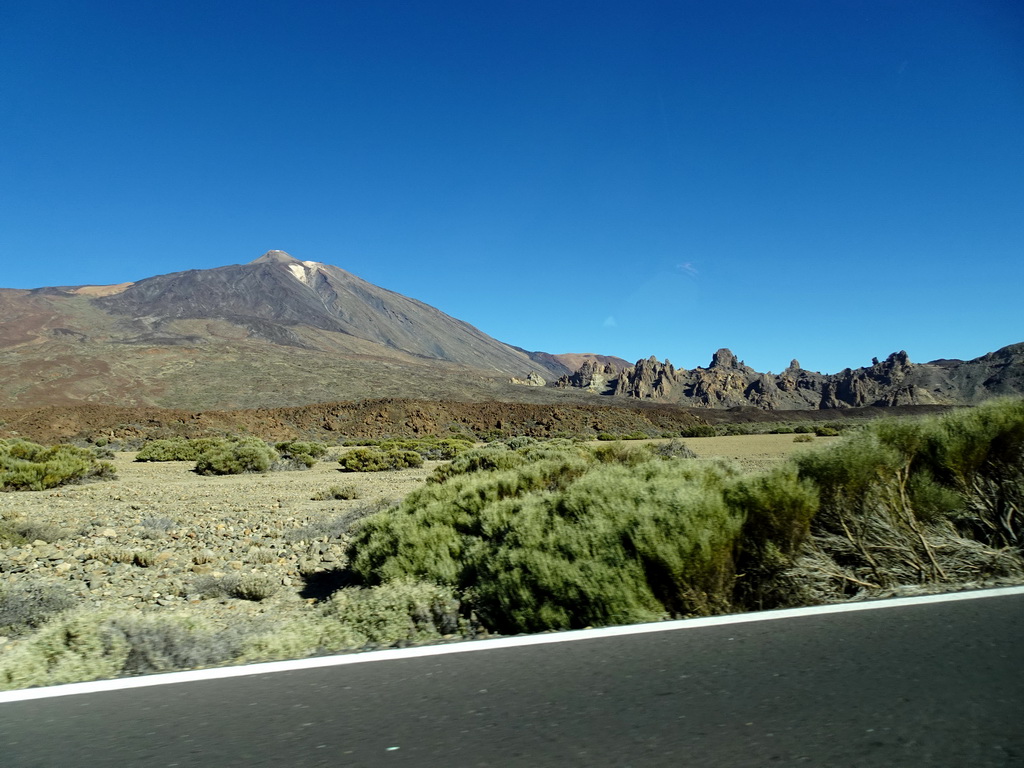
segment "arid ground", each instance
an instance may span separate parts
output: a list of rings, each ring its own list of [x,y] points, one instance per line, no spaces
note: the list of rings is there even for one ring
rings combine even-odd
[[[428,462],[423,468],[373,473],[341,472],[336,460],[321,461],[308,470],[214,477],[196,475],[188,462],[138,463],[134,453],[116,453],[117,479],[39,492],[0,493],[0,520],[33,524],[34,539],[25,545],[0,550],[0,565],[7,585],[54,585],[67,590],[77,604],[89,603],[98,610],[131,606],[144,611],[198,611],[226,622],[233,616],[301,611],[331,587],[330,576],[345,565],[345,531],[358,517],[400,498],[422,483],[438,462]],[[748,469],[765,468],[809,444],[794,443],[794,435],[752,435],[690,439],[684,442],[702,459],[728,458]],[[218,580],[235,580],[256,577],[267,594],[264,600],[244,600],[216,594]],[[358,498],[347,500],[330,498],[335,487]],[[815,438],[821,445],[831,438]]]

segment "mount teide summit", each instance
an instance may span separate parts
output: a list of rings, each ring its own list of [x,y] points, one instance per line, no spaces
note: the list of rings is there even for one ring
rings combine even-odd
[[[246,330],[250,338],[261,338],[280,345],[317,350],[324,342],[308,334],[309,329],[344,335],[412,355],[510,374],[547,371],[523,352],[491,338],[474,327],[421,302],[371,284],[335,266],[296,259],[282,251],[270,251],[249,264],[183,272],[149,278],[134,284],[117,294],[97,299],[96,304],[114,314],[139,319],[145,326],[136,340],[171,342],[176,334],[164,332],[177,320],[219,318]]]
[[[15,406],[85,402],[194,408],[277,406],[366,397],[402,397],[503,399],[510,390],[509,377],[540,376],[550,378],[572,371],[555,356],[529,353],[496,340],[468,324],[423,303],[376,286],[332,265],[296,259],[282,251],[271,251],[247,264],[171,273],[119,285],[0,290],[0,405]]]

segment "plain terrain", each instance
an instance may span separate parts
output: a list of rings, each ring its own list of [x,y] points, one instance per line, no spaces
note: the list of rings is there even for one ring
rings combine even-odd
[[[341,472],[336,460],[321,461],[308,470],[210,477],[195,474],[192,462],[135,462],[135,452],[118,452],[114,457],[117,479],[43,491],[0,494],[0,520],[33,523],[29,543],[0,551],[6,585],[56,586],[71,593],[76,607],[88,605],[98,610],[133,608],[142,611],[198,612],[221,624],[233,617],[302,612],[336,585],[331,580],[345,565],[346,530],[363,515],[397,501],[422,484],[438,462],[427,462],[422,468],[385,472]],[[770,468],[792,452],[833,440],[819,437],[812,443],[794,443],[794,435],[748,435],[689,439],[684,442],[700,459],[727,458],[750,470]],[[217,593],[217,585],[258,577],[264,599],[244,600]],[[335,490],[342,490],[353,499],[330,498]]]

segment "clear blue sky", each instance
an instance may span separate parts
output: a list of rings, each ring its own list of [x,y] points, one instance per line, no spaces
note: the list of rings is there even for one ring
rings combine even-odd
[[[0,6],[0,287],[116,283],[169,272],[251,261],[270,248],[339,266],[372,282],[427,302],[506,342],[534,350],[670,358],[678,367],[704,366],[723,345],[759,370],[781,371],[796,356],[806,368],[831,372],[906,348],[914,361],[979,355],[1024,338],[1024,5],[1016,0],[579,1],[361,2],[36,0]]]

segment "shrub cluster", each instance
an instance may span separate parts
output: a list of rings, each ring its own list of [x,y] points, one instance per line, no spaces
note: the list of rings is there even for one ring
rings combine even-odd
[[[0,632],[7,634],[19,634],[29,629],[38,628],[50,616],[67,610],[72,607],[74,601],[65,590],[55,585],[43,583],[29,583],[27,584],[15,584],[0,588]]]
[[[251,437],[198,438],[191,439],[177,436],[167,439],[159,439],[148,442],[134,459],[141,462],[196,461],[196,471],[202,474],[236,474],[246,472],[261,472],[272,470],[307,469],[327,453],[327,446],[320,442],[295,440],[278,442],[273,450],[259,439]]]
[[[113,478],[115,473],[112,463],[100,461],[95,450],[66,444],[45,446],[22,440],[0,440],[0,491],[33,490],[43,490],[63,485],[95,480]]]
[[[97,612],[85,609],[66,611],[67,605],[56,591],[0,592],[0,621],[39,628],[30,634],[14,635],[0,658],[0,690],[163,672],[225,664],[293,658],[373,646],[388,646],[441,639],[443,635],[468,629],[459,615],[459,603],[450,589],[433,584],[402,581],[369,589],[352,588],[339,590],[331,598],[298,619],[283,621],[271,613],[219,627],[198,616],[181,613]],[[229,585],[231,595],[245,599],[265,599],[268,586],[242,577]]]
[[[354,500],[360,498],[361,495],[359,489],[354,485],[348,484],[343,486],[333,485],[313,496],[312,500],[322,501],[329,500]]]
[[[904,564],[927,579],[941,577],[942,569],[922,534],[921,525],[951,527],[959,536],[994,547],[1024,547],[1024,400],[1005,399],[923,420],[880,420],[826,451],[803,454],[795,459],[800,475],[818,486],[824,507],[815,524],[820,533],[852,540],[856,554],[868,564],[876,582],[889,583],[895,566],[883,567],[872,549],[900,546]]]
[[[423,460],[451,460],[472,448],[474,444],[467,438],[458,436],[446,437],[427,436],[422,438],[410,439],[392,439],[380,441],[361,441],[364,446],[348,452],[339,459],[342,468],[348,471],[366,472],[395,470],[422,466]]]
[[[274,447],[279,455],[278,461],[274,464],[273,469],[306,469],[310,468],[321,458],[326,455],[328,448],[325,444],[314,441],[303,441],[294,440],[275,443]]]
[[[206,450],[225,443],[225,438],[204,438],[190,439],[177,436],[167,439],[158,439],[147,442],[136,456],[135,461],[140,462],[196,461],[201,453]]]
[[[346,471],[359,472],[372,472],[397,470],[422,466],[423,458],[419,453],[411,450],[371,448],[367,447],[353,449],[339,458],[340,466]]]
[[[487,626],[503,633],[641,621],[726,608],[730,605],[737,548],[746,540],[745,527],[770,533],[789,549],[815,508],[815,494],[794,476],[767,488],[749,484],[729,465],[658,456],[653,448],[611,445],[590,449],[565,441],[512,449],[500,444],[469,452],[437,470],[430,484],[410,495],[400,506],[365,519],[356,531],[350,553],[352,570],[371,584],[412,577],[448,585],[462,591]],[[744,551],[749,560],[760,551],[751,545]]]
[[[778,606],[814,598],[812,592],[828,582],[829,596],[864,588],[1020,573],[1024,565],[1024,400],[1004,400],[929,420],[881,420],[822,450],[801,454],[769,472],[744,475],[724,464],[658,454],[655,448],[610,444],[590,449],[568,441],[526,444],[517,449],[501,443],[464,453],[434,471],[429,483],[395,507],[364,519],[357,527],[349,553],[352,570],[371,585],[412,576],[456,588],[489,627],[505,633],[637,621],[716,610]],[[830,435],[831,427],[797,433]]]
[[[219,475],[267,472],[279,458],[276,451],[261,440],[251,437],[236,437],[219,441],[201,451],[196,460],[195,472],[204,475]]]

